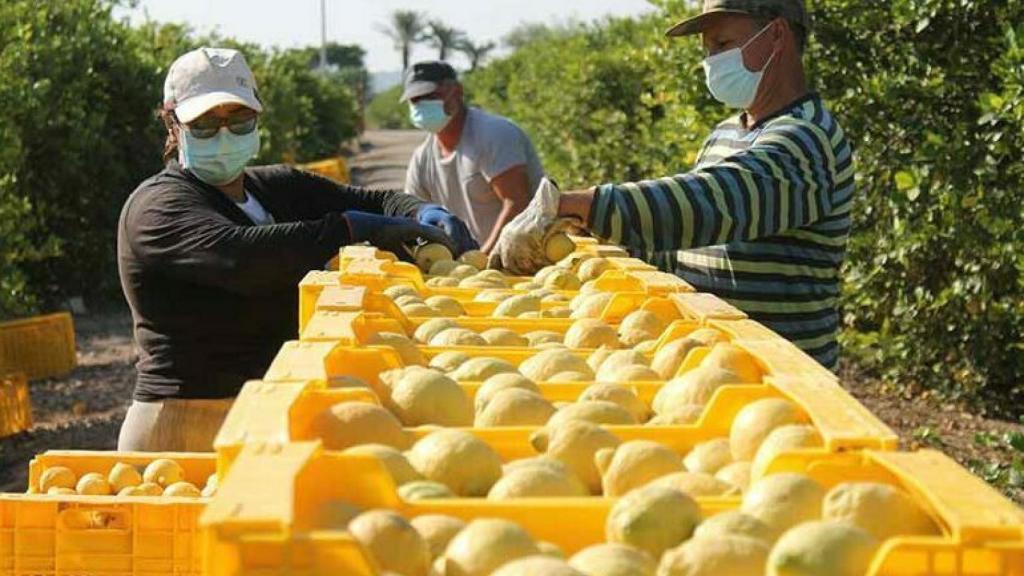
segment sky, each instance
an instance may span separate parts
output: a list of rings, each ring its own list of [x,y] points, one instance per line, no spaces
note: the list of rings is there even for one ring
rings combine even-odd
[[[412,9],[424,12],[468,33],[471,39],[479,43],[490,40],[497,42],[508,32],[524,22],[560,22],[570,19],[592,20],[606,15],[636,15],[653,9],[645,0],[326,0],[327,41],[359,44],[367,51],[366,66],[372,72],[392,72],[401,70],[401,57],[390,39],[377,29],[388,20],[389,13],[401,9]],[[269,46],[285,48],[318,45],[320,40],[320,0],[139,0],[136,7],[122,10],[135,23],[147,19],[164,22],[185,22],[199,32],[217,31],[224,35]],[[436,57],[435,50],[421,45],[414,51],[413,60]],[[457,67],[466,66],[460,56],[452,60]]]

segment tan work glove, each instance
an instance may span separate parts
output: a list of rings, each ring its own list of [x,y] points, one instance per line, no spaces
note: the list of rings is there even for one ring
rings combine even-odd
[[[494,269],[504,270],[516,275],[532,275],[545,266],[553,264],[545,255],[545,244],[552,235],[578,228],[580,223],[575,218],[559,218],[558,213],[561,194],[555,184],[544,177],[528,207],[504,227],[497,242],[491,252],[488,267]]]

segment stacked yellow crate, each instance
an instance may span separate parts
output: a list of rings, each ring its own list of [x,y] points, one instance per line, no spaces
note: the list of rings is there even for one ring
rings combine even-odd
[[[402,498],[393,471],[374,456],[338,451],[352,440],[325,436],[320,419],[333,408],[350,403],[390,406],[389,389],[381,374],[456,353],[462,363],[487,357],[516,367],[538,352],[527,347],[451,346],[414,341],[419,328],[437,317],[405,313],[385,292],[398,285],[424,299],[441,295],[455,300],[462,307],[453,324],[476,333],[498,326],[521,335],[539,328],[564,337],[574,319],[492,317],[496,303],[476,301],[480,289],[437,285],[414,268],[370,249],[349,249],[339,255],[337,272],[311,272],[300,288],[300,340],[286,343],[263,380],[246,384],[216,441],[220,470],[232,469],[203,517],[207,574],[381,574],[380,562],[344,531],[347,506],[391,509],[410,519],[429,513],[464,519],[503,518],[517,522],[534,538],[555,544],[568,554],[606,539],[606,522],[617,498],[592,496],[500,500],[462,497]],[[786,451],[761,464],[755,475],[765,477],[788,472],[802,472],[828,490],[845,481],[873,481],[900,489],[936,524],[937,534],[888,537],[875,553],[868,575],[952,574],[1024,574],[1024,513],[985,484],[937,452],[900,453],[893,433],[843,390],[834,376],[790,344],[728,304],[626,258],[616,249],[580,240],[577,252],[613,258],[614,264],[591,288],[615,293],[594,316],[615,328],[633,310],[650,310],[668,325],[644,350],[647,356],[700,329],[713,329],[742,360],[735,370],[756,375],[753,381],[719,386],[694,420],[682,425],[656,426],[619,422],[601,426],[623,442],[650,441],[683,456],[707,441],[725,439],[743,409],[768,398],[795,406],[821,441],[808,447]],[[539,455],[538,426],[470,427],[460,428],[482,442],[505,463]],[[536,389],[550,403],[572,403],[592,382],[539,381]],[[734,492],[696,498],[704,517],[740,507],[741,497]],[[716,348],[698,345],[671,376],[684,377],[701,366]],[[639,399],[647,405],[667,382],[663,379],[626,383]],[[407,426],[401,433],[410,444],[431,436],[438,425]],[[528,279],[507,279],[506,296],[524,295],[529,289],[514,287]],[[480,381],[459,381],[458,385],[471,400],[481,388]],[[569,349],[579,363],[595,353],[592,349]],[[383,333],[395,334],[403,341],[379,337]]]

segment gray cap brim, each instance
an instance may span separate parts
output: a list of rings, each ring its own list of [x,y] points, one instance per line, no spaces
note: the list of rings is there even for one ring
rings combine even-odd
[[[685,20],[680,22],[668,30],[665,35],[669,37],[675,37],[691,35],[702,33],[711,21],[723,15],[732,14],[750,16],[750,13],[742,10],[716,9]]]
[[[417,81],[408,84],[405,88],[399,102],[406,102],[412,99],[430,94],[436,91],[439,87],[438,83],[427,81]]]

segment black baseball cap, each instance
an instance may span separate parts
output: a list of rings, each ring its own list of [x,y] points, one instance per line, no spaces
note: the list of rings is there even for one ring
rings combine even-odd
[[[405,71],[403,80],[404,88],[400,103],[435,92],[441,83],[447,80],[457,80],[457,74],[454,68],[444,61],[426,61],[413,64]]]

